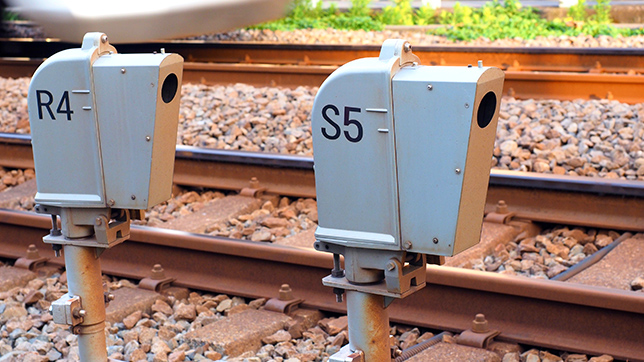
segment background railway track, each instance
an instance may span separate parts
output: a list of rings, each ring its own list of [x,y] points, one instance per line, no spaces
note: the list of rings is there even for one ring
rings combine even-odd
[[[545,222],[644,232],[644,183],[636,181],[550,175],[512,171],[492,170],[486,206],[486,212],[495,211],[498,200],[504,200],[516,218]],[[238,151],[212,150],[186,146],[177,146],[174,182],[178,185],[238,191],[248,186],[250,180],[255,177],[266,192],[285,196],[315,198],[315,184],[312,157]],[[15,168],[33,168],[33,158],[30,147],[29,135],[0,134],[0,166]]]
[[[608,353],[618,358],[642,361],[644,333],[644,298],[641,294],[561,282],[523,279],[447,267],[430,266],[427,272],[428,286],[414,296],[394,303],[389,311],[393,322],[457,331],[469,328],[473,315],[483,311],[494,327],[503,331],[501,339],[527,344],[596,354]],[[289,283],[307,306],[334,312],[345,312],[344,305],[335,303],[332,294],[320,282],[332,266],[331,257],[314,251],[175,231],[134,226],[130,241],[104,253],[102,259],[104,272],[123,277],[140,279],[148,276],[151,265],[160,262],[180,286],[254,298],[271,296],[280,284]],[[495,212],[499,199],[507,202],[515,220],[529,220],[644,232],[644,187],[641,182],[492,171],[486,212]],[[315,197],[312,158],[237,151],[207,150],[191,147],[177,146],[175,184],[237,191],[246,186],[253,176],[267,192],[296,197]],[[557,93],[547,87],[563,87],[552,83],[541,90],[553,98],[605,98],[588,83],[601,84],[595,89],[609,90],[613,97],[628,102],[642,102],[639,98],[626,98],[640,88],[640,75],[617,75],[604,73],[641,73],[641,53],[627,59],[626,51],[614,50],[597,67],[596,53],[587,58],[578,50],[570,52],[555,50],[545,58],[531,62],[527,58],[500,52],[494,56],[479,48],[460,54],[465,58],[451,58],[455,53],[448,49],[441,55],[431,49],[422,64],[467,64],[483,58],[487,64],[504,68],[510,82],[514,74],[527,74],[542,81],[551,73],[564,71],[570,79],[585,79],[579,96],[570,89]],[[242,46],[233,46],[229,52],[218,50],[222,58],[204,66],[200,63],[207,59],[208,50],[192,50],[183,57],[196,62],[186,66],[187,80],[211,82],[216,78],[226,82],[244,81],[235,74],[228,80],[220,71],[229,69],[250,74],[247,83],[260,84],[302,85],[305,78],[288,78],[290,70],[297,70],[319,84],[335,67],[349,59],[326,59],[314,54],[298,54],[285,61],[269,52],[288,53],[285,46],[272,45],[253,53]],[[38,244],[50,227],[50,219],[44,216],[0,209],[0,256],[8,258],[23,257],[29,244]],[[33,167],[29,136],[3,135],[0,141],[0,166],[20,168]],[[24,68],[15,72],[33,72],[39,61],[15,62],[6,59],[2,70]],[[176,44],[151,43],[149,51],[165,47],[167,51],[182,52],[172,49]],[[609,80],[635,87],[615,91],[605,83]],[[50,250],[42,250],[52,266],[63,266],[62,259],[53,259]],[[517,97],[538,98],[540,93],[522,93],[511,87]],[[374,56],[378,46],[354,57]],[[534,82],[525,87],[539,89]],[[119,46],[120,52],[129,52],[126,47]],[[276,73],[261,78],[268,70]],[[143,52],[140,44],[134,52]],[[554,65],[543,67],[546,60]]]
[[[415,46],[414,51],[425,65],[462,65],[473,64],[482,59],[485,66],[495,66],[505,70],[506,76],[503,93],[519,98],[552,98],[564,100],[581,99],[617,99],[623,102],[636,103],[643,102],[639,90],[644,84],[643,49],[513,48],[437,46]],[[163,48],[167,51],[181,54],[186,60],[184,68],[184,82],[215,84],[244,83],[259,86],[274,85],[288,87],[295,87],[303,85],[318,86],[341,64],[363,57],[377,57],[380,46],[258,44],[254,43],[226,43],[174,41],[119,45],[120,52],[153,52]],[[30,76],[43,59],[63,49],[72,48],[74,44],[45,41],[16,41],[0,41],[0,65],[5,76],[15,77]]]
[[[644,297],[639,293],[566,283],[505,276],[456,268],[429,266],[427,272],[427,286],[410,297],[393,303],[389,311],[392,322],[429,328],[459,331],[469,328],[473,315],[483,312],[494,328],[503,331],[498,339],[550,348],[596,354],[606,353],[615,357],[637,361],[644,355],[641,342],[644,332]],[[332,266],[331,255],[300,249],[158,229],[134,226],[130,240],[103,253],[101,262],[104,273],[134,279],[148,278],[151,266],[156,263],[163,265],[167,276],[176,278],[174,285],[201,290],[238,295],[250,298],[271,297],[279,284],[288,283],[306,307],[341,313],[346,312],[344,304],[335,302],[329,290],[320,284],[320,279],[328,274]],[[0,209],[0,229],[2,233],[0,255],[7,258],[22,258],[29,244],[38,243],[50,227],[50,219],[45,216]],[[65,263],[59,258],[53,259],[51,250],[43,250],[40,255],[49,259],[48,264],[61,267]]]

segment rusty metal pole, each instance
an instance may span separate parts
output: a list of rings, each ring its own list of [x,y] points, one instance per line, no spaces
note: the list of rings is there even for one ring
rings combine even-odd
[[[74,334],[78,334],[78,341],[80,356],[82,362],[107,361],[106,337],[104,332],[106,316],[100,262],[97,256],[96,248],[65,245],[64,252],[69,294],[79,296],[81,300],[81,310],[74,312],[83,316],[83,322],[78,325],[72,327]]]
[[[348,322],[349,343],[351,351],[355,351],[359,350],[363,352],[365,362],[391,361],[391,356],[389,345],[389,320],[388,313],[384,306],[384,297],[379,295],[347,290],[346,295]]]

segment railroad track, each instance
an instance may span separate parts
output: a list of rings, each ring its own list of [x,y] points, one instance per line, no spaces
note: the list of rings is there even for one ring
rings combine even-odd
[[[394,302],[388,311],[393,322],[416,325],[421,327],[459,331],[469,328],[473,315],[483,312],[494,328],[503,331],[499,339],[543,347],[595,354],[606,353],[621,359],[644,360],[644,296],[638,293],[552,281],[535,280],[447,267],[428,266],[427,287],[408,298]],[[253,298],[272,296],[277,285],[288,282],[306,306],[332,312],[345,312],[344,304],[335,303],[329,289],[321,285],[320,279],[330,273],[332,257],[309,249],[298,249],[239,240],[134,226],[131,240],[105,252],[101,259],[104,273],[135,279],[147,277],[152,264],[162,263],[168,275],[177,279],[174,285]],[[638,182],[493,171],[486,208],[488,212],[495,211],[498,200],[506,200],[515,219],[638,231],[644,231],[644,186]],[[234,190],[244,188],[252,177],[257,177],[268,192],[297,197],[315,197],[312,158],[282,155],[214,150],[177,146],[175,182],[182,185]],[[40,245],[42,236],[48,233],[51,220],[46,216],[0,209],[0,256],[8,258],[24,257],[28,244]],[[0,138],[0,166],[20,168],[33,167],[29,136],[2,134]],[[41,251],[51,265],[64,266],[63,260],[53,258],[53,251]]]
[[[394,302],[388,311],[393,322],[435,329],[459,331],[469,328],[473,314],[483,312],[494,327],[502,331],[501,340],[585,353],[607,353],[617,358],[640,360],[644,353],[644,296],[639,293],[559,282],[528,279],[447,267],[428,266],[427,287],[408,298]],[[174,285],[253,298],[272,296],[277,286],[287,282],[308,307],[344,314],[344,304],[335,303],[332,293],[319,282],[332,268],[332,255],[304,249],[138,226],[133,226],[130,240],[105,252],[101,258],[104,273],[122,277],[141,279],[147,277],[151,266],[158,263],[164,266],[167,275],[177,279]],[[487,209],[493,211],[499,199],[507,200],[515,219],[525,219],[637,231],[644,231],[644,186],[638,182],[576,178],[494,171],[491,178]],[[180,184],[238,190],[245,186],[250,178],[261,172],[260,180],[269,192],[283,189],[282,195],[314,197],[312,158],[304,157],[212,150],[177,146],[175,178]],[[51,221],[48,216],[16,211],[0,210],[0,256],[15,259],[24,256],[29,244],[41,245],[42,236],[48,233]],[[0,139],[0,165],[10,167],[32,167],[29,135],[4,135]],[[49,259],[48,264],[60,267],[64,265],[62,258],[54,258],[51,250],[42,250],[40,255]],[[294,184],[308,179],[309,185],[299,189],[277,184],[286,179]],[[568,210],[561,211],[564,204],[570,204]]]
[[[644,63],[641,49],[524,48],[465,47],[447,46],[434,47],[426,46],[416,46],[414,51],[425,65],[468,65],[483,59],[485,65],[496,66],[504,70],[506,74],[504,93],[519,98],[547,98],[569,100],[580,98],[587,99],[615,99],[628,103],[638,103],[644,101],[639,91],[644,83]],[[211,84],[245,83],[258,86],[274,85],[292,87],[304,85],[318,86],[340,65],[357,58],[378,56],[379,46],[261,44],[257,43],[220,43],[193,41],[172,41],[119,45],[119,51],[124,53],[157,51],[162,48],[169,52],[180,53],[185,59],[184,82],[203,82]],[[12,40],[0,42],[0,68],[4,77],[30,76],[43,59],[63,49],[74,48],[78,45],[53,41]]]
[[[617,358],[638,361],[644,356],[644,347],[641,343],[644,331],[644,294],[552,281],[530,279],[442,266],[427,266],[427,287],[407,298],[397,301],[388,308],[392,322],[429,328],[457,331],[468,329],[473,315],[483,312],[494,328],[503,331],[498,339],[549,348],[595,354],[607,353]],[[162,264],[168,276],[176,279],[173,285],[195,289],[255,298],[274,296],[276,286],[288,283],[306,307],[345,314],[345,304],[335,303],[331,291],[319,282],[332,269],[332,255],[309,250],[159,229],[133,226],[130,240],[101,254],[101,264],[104,273],[127,278],[140,279],[147,277],[152,264]],[[0,256],[15,259],[24,256],[29,243],[38,245],[51,226],[49,217],[24,212],[0,210]],[[65,264],[62,258],[54,258],[51,250],[41,250],[41,256],[48,258],[48,264],[61,267]]]
[[[551,175],[513,171],[492,170],[486,207],[486,212],[494,211],[499,200],[504,200],[515,218],[544,222],[644,232],[644,183],[636,181]],[[248,186],[250,180],[255,177],[267,192],[286,196],[315,198],[315,183],[312,157],[252,152],[206,149],[179,145],[176,152],[174,182],[179,185],[226,190],[240,190]],[[34,168],[29,135],[0,134],[0,166],[15,168]]]

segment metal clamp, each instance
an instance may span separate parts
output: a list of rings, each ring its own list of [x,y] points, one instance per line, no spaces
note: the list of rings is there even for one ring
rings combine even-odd
[[[284,284],[280,287],[279,294],[279,298],[272,298],[268,300],[265,304],[264,309],[269,311],[280,312],[285,314],[289,314],[296,309],[300,307],[298,306],[304,301],[301,299],[297,299],[293,297],[291,288],[288,284]]]
[[[483,314],[477,314],[472,323],[472,329],[464,331],[460,334],[456,340],[458,344],[480,348],[486,348],[489,343],[494,337],[498,336],[501,332],[497,330],[489,330],[488,323]]]
[[[329,362],[365,362],[364,356],[364,352],[360,350],[352,351],[350,349],[350,345],[346,344],[348,345],[343,346],[339,351],[330,357]]]
[[[68,325],[73,327],[82,323],[86,312],[82,309],[80,296],[75,296],[67,293],[60,298],[52,303],[49,309],[53,317],[53,321],[57,324]]]
[[[166,277],[165,272],[161,264],[155,264],[151,271],[151,276],[143,279],[139,282],[139,288],[153,291],[160,292],[170,286],[176,279],[170,277]]]
[[[37,248],[34,244],[30,244],[27,250],[26,257],[24,257],[17,259],[14,265],[16,267],[25,269],[33,271],[45,265],[49,258],[41,257]]]

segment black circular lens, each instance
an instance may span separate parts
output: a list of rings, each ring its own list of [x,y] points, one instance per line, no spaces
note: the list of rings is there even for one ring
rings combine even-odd
[[[484,96],[479,105],[477,116],[477,123],[480,128],[484,128],[488,126],[492,119],[494,115],[496,109],[497,103],[497,98],[494,92],[490,91]]]
[[[163,83],[161,92],[162,100],[166,103],[170,103],[174,98],[177,92],[178,88],[178,78],[174,73],[170,73],[165,79]]]

